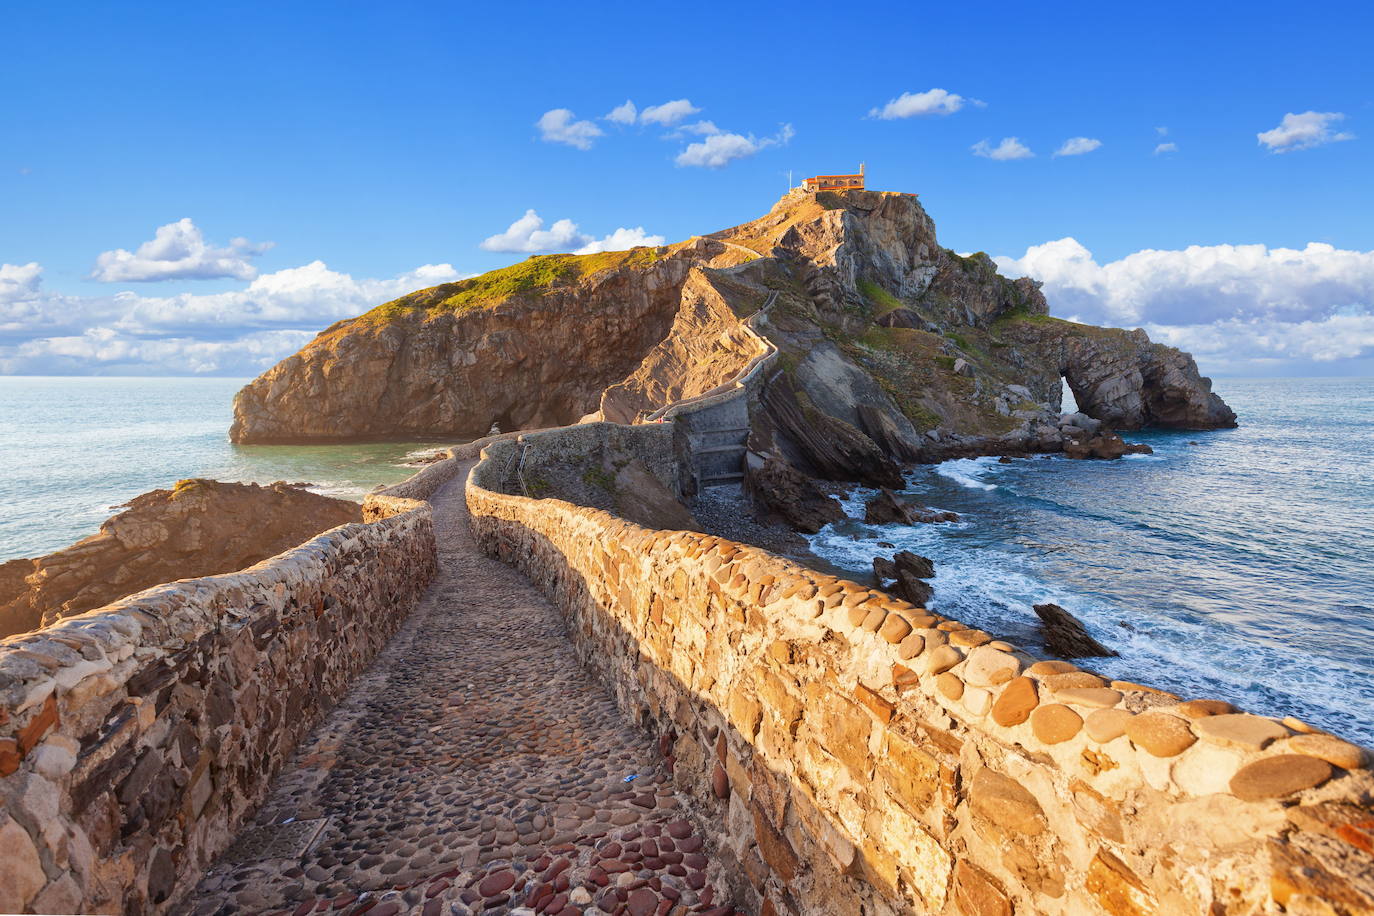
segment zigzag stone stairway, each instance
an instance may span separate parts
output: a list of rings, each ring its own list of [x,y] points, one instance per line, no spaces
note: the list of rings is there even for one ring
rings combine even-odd
[[[479,552],[468,529],[464,469],[432,499],[441,572],[414,614],[347,696],[300,746],[291,765],[279,775],[258,814],[180,908],[198,916],[244,912],[394,914],[548,913],[731,914],[722,879],[672,792],[670,776],[655,742],[624,719],[606,688],[578,664],[559,614],[519,573]]]

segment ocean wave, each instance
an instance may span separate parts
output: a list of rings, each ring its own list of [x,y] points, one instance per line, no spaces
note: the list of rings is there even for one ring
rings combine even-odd
[[[996,458],[982,457],[949,460],[941,463],[935,467],[935,472],[968,488],[989,491],[996,490],[998,485],[986,482],[983,478],[996,471],[1003,466],[998,464]]]

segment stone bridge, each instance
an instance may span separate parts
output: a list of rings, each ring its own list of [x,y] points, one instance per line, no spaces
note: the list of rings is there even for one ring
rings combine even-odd
[[[1066,662],[1040,661],[991,634],[752,548],[699,533],[646,530],[600,510],[521,495],[504,474],[519,443],[504,437],[456,453],[365,504],[366,523],[342,526],[244,572],[170,584],[0,644],[0,912],[464,914],[468,913],[799,914],[870,913],[1367,913],[1374,909],[1374,785],[1365,751],[1297,720],[1246,714],[1219,700],[1180,698],[1139,683],[1108,680]]]

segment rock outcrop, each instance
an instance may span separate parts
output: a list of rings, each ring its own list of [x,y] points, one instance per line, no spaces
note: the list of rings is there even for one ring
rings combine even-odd
[[[0,637],[29,630],[84,612],[159,583],[237,571],[295,546],[330,528],[361,520],[360,504],[319,495],[283,482],[265,486],[193,479],[180,481],[172,490],[155,490],[135,498],[121,512],[102,523],[99,532],[55,553],[33,559],[19,559],[0,565]]]
[[[882,488],[879,494],[869,501],[865,507],[865,522],[869,524],[901,524],[912,525],[960,521],[957,513],[950,511],[931,509],[914,505],[890,489]]]
[[[1092,637],[1080,621],[1059,605],[1051,603],[1035,604],[1033,609],[1041,621],[1041,630],[1047,651],[1062,658],[1099,657],[1114,656],[1118,654]]]
[[[433,436],[473,438],[497,424],[503,430],[566,424],[587,416],[630,423],[676,401],[715,390],[759,355],[759,334],[778,351],[751,411],[749,448],[811,475],[878,486],[900,486],[897,464],[975,454],[1021,454],[1062,449],[1061,384],[1066,378],[1085,414],[1118,430],[1150,425],[1203,429],[1234,425],[1236,419],[1185,353],[1150,342],[1143,332],[1096,328],[1053,319],[1037,282],[1001,277],[986,254],[961,256],[938,245],[933,222],[913,194],[853,191],[788,194],[760,219],[677,245],[584,256],[546,255],[472,279],[423,290],[331,327],[303,350],[250,384],[236,398],[233,439],[245,442]]]
[[[826,525],[844,518],[844,512],[838,501],[822,492],[812,479],[778,458],[769,458],[756,467],[747,464],[745,487],[753,499],[757,513],[765,518],[778,518],[795,530],[807,533],[817,533]]]
[[[1063,443],[1063,449],[1065,456],[1071,459],[1087,459],[1110,460],[1118,459],[1127,454],[1152,454],[1153,450],[1150,446],[1139,443],[1127,443],[1117,434],[1108,429],[1093,435],[1066,436]]]

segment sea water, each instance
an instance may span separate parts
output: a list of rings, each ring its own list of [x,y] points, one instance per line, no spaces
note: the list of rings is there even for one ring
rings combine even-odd
[[[295,446],[235,446],[226,437],[232,418],[232,397],[248,380],[217,378],[98,378],[0,377],[0,561],[51,552],[90,534],[123,503],[148,490],[171,487],[179,478],[206,477],[229,481],[268,483],[280,480],[309,483],[316,492],[356,500],[376,485],[398,482],[416,472],[402,463],[425,442]]]
[[[1208,432],[1140,432],[1126,438],[1151,444],[1156,454],[1108,462],[1039,458],[1003,464],[992,458],[953,461],[908,472],[908,494],[924,504],[961,513],[958,524],[867,526],[860,521],[869,491],[855,490],[844,504],[851,519],[828,527],[811,540],[817,554],[857,575],[870,572],[872,557],[906,548],[936,560],[933,609],[1033,648],[1040,643],[1032,603],[1053,602],[1068,608],[1121,657],[1084,662],[1107,676],[1142,681],[1192,697],[1219,697],[1270,715],[1292,714],[1365,743],[1374,745],[1374,380],[1232,380],[1216,387],[1240,416],[1240,429]],[[319,492],[356,499],[373,487],[409,477],[406,457],[434,442],[309,446],[234,446],[226,440],[237,379],[59,378],[0,377],[0,560],[51,552],[93,532],[120,504],[141,493],[193,476],[252,482],[308,482]]]
[[[864,502],[874,491],[855,490],[844,503],[850,519],[829,526],[811,539],[814,552],[844,569],[870,573],[872,557],[906,548],[936,561],[932,609],[1033,648],[1041,643],[1032,604],[1052,602],[1067,608],[1120,657],[1082,662],[1106,676],[1143,682],[1193,698],[1222,698],[1264,715],[1290,714],[1363,743],[1374,744],[1374,379],[1225,379],[1215,389],[1239,414],[1239,429],[1204,432],[1143,431],[1124,438],[1149,444],[1155,453],[1112,461],[962,459],[911,470],[906,491],[916,502],[961,514],[958,524],[869,526],[861,522]]]

